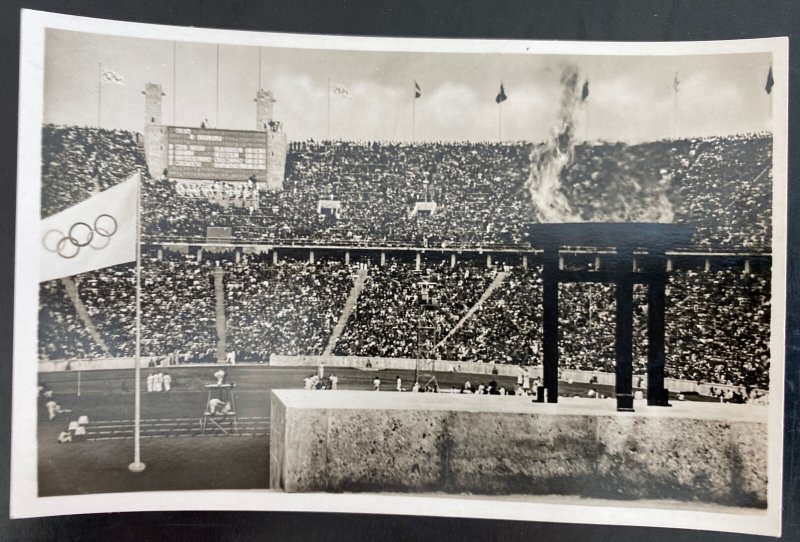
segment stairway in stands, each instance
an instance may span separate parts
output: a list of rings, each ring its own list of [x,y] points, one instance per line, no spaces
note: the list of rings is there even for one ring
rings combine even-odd
[[[358,273],[344,307],[337,323],[333,330],[328,343],[323,353],[326,356],[331,355],[344,329],[351,314],[355,308],[358,298],[363,288],[367,275],[367,269],[359,269]]]
[[[73,305],[77,314],[94,341],[103,351],[107,357],[113,357],[110,350],[101,337],[93,323],[89,314],[78,293],[75,281],[72,278],[67,277],[60,279]]]
[[[224,272],[221,267],[216,267],[213,274],[214,278],[215,302],[215,321],[217,337],[217,363],[225,362],[227,350],[226,341],[226,325],[225,300],[224,281],[223,283]]]
[[[504,281],[508,273],[506,272],[498,272],[490,284],[483,293],[479,299],[456,324],[439,342],[435,347],[434,350],[439,348],[443,344],[455,333],[461,328],[464,324],[483,304],[491,295]]]

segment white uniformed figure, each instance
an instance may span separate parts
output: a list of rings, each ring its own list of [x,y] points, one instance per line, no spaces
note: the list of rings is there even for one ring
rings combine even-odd
[[[49,400],[45,405],[48,410],[49,418],[51,420],[53,420],[57,414],[71,412],[71,410],[66,409],[62,409],[60,405],[53,400]]]
[[[324,378],[324,363],[322,362],[320,362],[318,368],[318,376],[320,380]]]
[[[329,378],[332,390],[337,390],[338,388],[338,378],[334,372]]]
[[[226,415],[231,410],[231,406],[229,402],[226,402],[216,398],[212,398],[208,403],[207,412],[211,414],[221,414]]]
[[[379,376],[378,378],[377,375],[373,381],[374,391],[380,391],[380,381]]]
[[[157,392],[161,392],[163,388],[163,377],[162,373],[159,372],[154,375],[154,391]]]
[[[153,392],[154,390],[154,375],[149,373],[146,380],[147,392]]]
[[[304,377],[304,389],[307,390],[311,390],[312,388],[312,380],[310,377],[306,377],[305,379]]]
[[[587,393],[587,396],[591,398],[593,398],[597,396],[597,394],[595,390],[594,389],[590,389]]]
[[[58,438],[58,442],[61,443],[65,443],[72,442],[72,436],[69,431],[63,431],[59,434]]]
[[[524,370],[520,367],[519,372],[517,376],[517,380],[516,381],[518,386],[522,387],[523,383],[523,374]]]
[[[400,377],[398,375],[396,378],[396,390],[399,392],[403,391],[402,390],[402,381]]]
[[[171,389],[171,376],[168,374],[164,374],[162,379],[163,383],[163,390],[169,392]]]
[[[419,392],[420,386],[418,382],[415,382],[413,386],[412,387],[412,392]]]
[[[220,369],[218,371],[214,373],[214,376],[217,380],[217,385],[222,385],[224,381],[226,374],[224,370]]]
[[[530,381],[530,375],[527,370],[526,370],[523,376],[523,379],[522,386],[524,390],[529,390],[531,382]]]

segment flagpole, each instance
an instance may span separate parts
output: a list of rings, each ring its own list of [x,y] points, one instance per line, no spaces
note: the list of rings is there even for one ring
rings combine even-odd
[[[585,133],[584,138],[584,142],[588,144],[589,138],[589,130],[590,120],[589,107],[587,103],[585,106],[585,127],[584,131]]]
[[[411,139],[413,143],[415,140],[415,115],[416,93],[416,81],[412,90],[412,135]]]
[[[216,117],[215,128],[219,128],[219,43],[217,43],[216,48]]]
[[[502,142],[502,102],[503,104],[502,100],[498,105],[499,106],[498,113],[498,142]]]
[[[177,89],[176,76],[177,68],[176,64],[177,50],[177,42],[173,40],[173,111],[172,117],[173,125],[177,124],[176,123],[176,103]]]
[[[130,472],[142,472],[145,468],[145,464],[141,462],[140,445],[140,421],[141,399],[141,373],[140,369],[141,339],[141,178],[139,173],[137,180],[136,231],[136,278],[135,301],[136,308],[135,313],[135,401],[134,424],[134,461],[129,466]]]
[[[673,122],[673,139],[676,140],[678,139],[678,95],[679,89],[678,87],[679,83],[678,79],[678,75],[676,72],[675,77],[675,81],[673,86],[674,90],[674,99]]]
[[[327,105],[327,132],[326,139],[330,142],[330,131],[331,109],[331,100],[330,102],[331,94],[331,81],[329,77],[328,79]]]
[[[98,97],[97,112],[97,125],[99,129],[101,120],[101,100],[102,78],[102,66],[100,62],[98,62],[98,75],[97,79],[98,83],[98,89],[97,93]]]

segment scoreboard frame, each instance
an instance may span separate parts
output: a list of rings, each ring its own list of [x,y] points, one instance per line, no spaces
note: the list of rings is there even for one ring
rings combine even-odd
[[[267,178],[267,133],[259,131],[235,130],[174,126],[166,126],[166,164],[170,177],[201,180],[244,181],[254,174],[260,182]]]

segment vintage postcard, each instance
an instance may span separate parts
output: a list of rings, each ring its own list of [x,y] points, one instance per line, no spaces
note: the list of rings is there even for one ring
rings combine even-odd
[[[298,510],[446,516],[667,527],[779,535],[781,514],[786,239],[788,42],[785,38],[699,43],[605,43],[366,38],[225,31],[127,23],[25,11],[22,28],[17,217],[11,517],[145,510]]]

